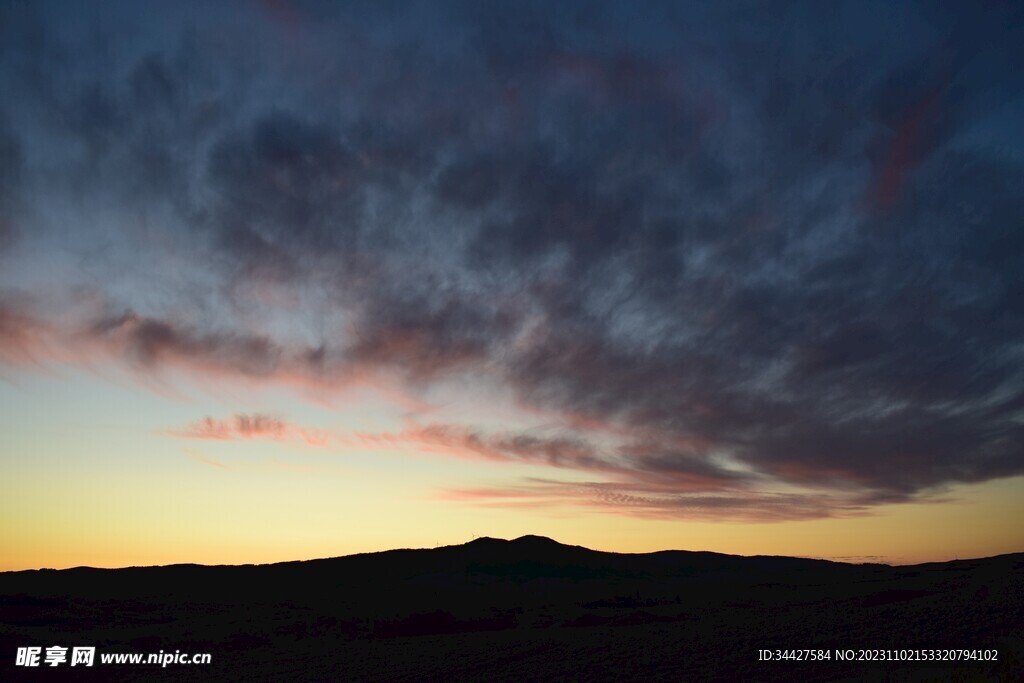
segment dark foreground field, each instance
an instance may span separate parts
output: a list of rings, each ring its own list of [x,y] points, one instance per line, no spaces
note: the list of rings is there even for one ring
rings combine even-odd
[[[601,553],[535,536],[509,541],[483,538],[467,544],[430,550],[408,550],[260,566],[176,566],[112,570],[80,569],[0,573],[0,680],[355,680],[499,680],[1024,680],[1024,554],[916,566],[854,565],[781,557],[746,557],[675,551],[638,555]],[[837,662],[836,649],[966,648],[998,651],[998,661],[949,663]],[[16,667],[18,646],[97,646],[96,666]],[[211,652],[211,665],[100,665],[102,652]],[[758,662],[758,650],[799,649],[830,650],[834,659],[824,662]]]

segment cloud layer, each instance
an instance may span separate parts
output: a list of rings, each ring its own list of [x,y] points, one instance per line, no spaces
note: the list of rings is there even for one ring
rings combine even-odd
[[[736,9],[619,3],[482,5],[451,1],[412,9],[383,4],[251,3],[212,8],[196,4],[140,14],[131,3],[94,8],[14,3],[1,9],[0,202],[0,359],[22,363],[44,341],[64,357],[94,349],[146,373],[158,369],[335,386],[369,376],[388,376],[415,393],[455,378],[504,388],[524,406],[561,422],[555,435],[509,426],[496,436],[468,424],[417,425],[416,438],[454,449],[549,466],[580,476],[573,488],[627,513],[711,517],[799,518],[847,513],[1024,471],[1024,177],[1018,124],[1008,124],[1021,99],[1022,8],[1013,3],[800,4]],[[564,484],[533,480],[514,490],[558,498]],[[238,423],[212,422],[210,431],[241,434]]]

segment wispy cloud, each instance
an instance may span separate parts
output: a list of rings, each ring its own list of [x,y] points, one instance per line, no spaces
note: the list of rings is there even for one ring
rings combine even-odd
[[[526,507],[556,511],[571,507],[580,507],[597,512],[662,520],[681,519],[708,521],[736,521],[761,523],[861,516],[869,513],[876,505],[908,501],[904,496],[880,497],[849,492],[807,491],[798,493],[739,487],[729,490],[684,492],[670,483],[655,485],[634,481],[568,481],[532,479],[502,488],[456,488],[439,491],[438,498],[442,500],[500,508],[517,508]]]
[[[187,448],[183,450],[190,458],[205,465],[220,469],[229,469],[224,463],[208,455],[202,453],[194,449]]]
[[[305,429],[270,415],[256,414],[237,414],[229,418],[218,419],[210,417],[206,417],[195,422],[182,429],[169,431],[168,434],[177,437],[191,439],[229,441],[263,439],[277,441],[297,440],[311,446],[326,446],[332,438],[326,431]]]
[[[0,297],[0,361],[10,365],[25,365],[42,364],[54,360],[57,350],[63,346],[59,332],[52,324],[38,317],[29,307],[5,301]]]
[[[879,2],[748,7],[744,22],[719,5],[597,3],[584,14],[556,11],[550,3],[476,4],[455,1],[395,17],[386,5],[288,6],[286,17],[251,7],[245,22],[211,5],[134,14],[121,6],[92,10],[13,2],[0,9],[0,87],[10,103],[0,108],[0,304],[0,361],[17,364],[73,361],[124,366],[141,377],[168,374],[325,389],[384,382],[414,407],[445,383],[492,387],[565,430],[555,436],[510,425],[488,431],[448,418],[387,438],[446,453],[581,472],[619,486],[620,510],[659,514],[801,518],[933,495],[943,486],[1024,474],[1024,231],[1024,167],[1017,128],[999,122],[1024,88],[1016,46],[1024,42],[1021,6]],[[233,438],[278,438],[273,430],[241,430],[236,418],[211,418],[206,432]],[[85,291],[96,300],[90,308],[71,303]],[[283,438],[303,439],[300,428],[285,424]]]

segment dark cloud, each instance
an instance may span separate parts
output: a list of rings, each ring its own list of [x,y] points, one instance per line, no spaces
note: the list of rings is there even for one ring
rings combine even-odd
[[[360,222],[361,186],[357,179],[358,162],[332,129],[303,121],[292,114],[274,112],[262,117],[239,139],[227,139],[215,146],[210,155],[207,179],[219,191],[218,204],[213,221],[215,229],[223,231],[223,246],[248,258],[278,261],[301,256],[310,251],[328,250],[338,252],[354,246]]]
[[[1017,130],[995,115],[1022,95],[1020,8],[949,3],[796,3],[784,8],[570,3],[503,6],[453,2],[406,14],[389,5],[290,3],[285,13],[238,6],[232,14],[194,5],[156,17],[115,5],[88,31],[69,30],[50,7],[7,8],[0,68],[10,122],[0,125],[0,221],[14,209],[39,223],[18,238],[77,256],[68,287],[87,282],[127,316],[91,320],[90,331],[145,369],[176,362],[264,378],[298,375],[332,380],[365,368],[393,373],[420,389],[455,375],[496,379],[530,407],[561,416],[572,429],[563,443],[536,436],[477,437],[479,449],[583,471],[606,465],[621,498],[661,514],[708,515],[747,510],[767,518],[800,518],[908,499],[947,485],[1024,473],[1023,393],[1024,169]],[[586,426],[599,423],[629,436],[594,452]],[[808,488],[807,498],[769,493],[779,483]],[[3,287],[30,288],[19,276],[6,276]],[[122,39],[128,24],[138,28],[138,42]]]
[[[23,163],[23,155],[19,141],[10,128],[5,115],[0,110],[0,251],[4,250],[14,239],[16,232],[17,210],[22,189]]]
[[[207,334],[177,327],[167,322],[143,317],[129,313],[117,318],[99,321],[91,331],[98,337],[106,339],[122,348],[126,356],[139,365],[149,368],[180,360],[190,364],[220,368],[247,375],[270,375],[278,369],[282,354],[282,350],[267,337],[236,334]]]

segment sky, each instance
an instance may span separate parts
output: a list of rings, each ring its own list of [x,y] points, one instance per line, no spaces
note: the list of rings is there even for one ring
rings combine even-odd
[[[612,552],[680,549],[906,563],[1024,552],[1024,216],[1024,5],[1013,2],[344,2],[7,2],[0,5],[0,473],[0,568],[269,562],[534,534]]]

